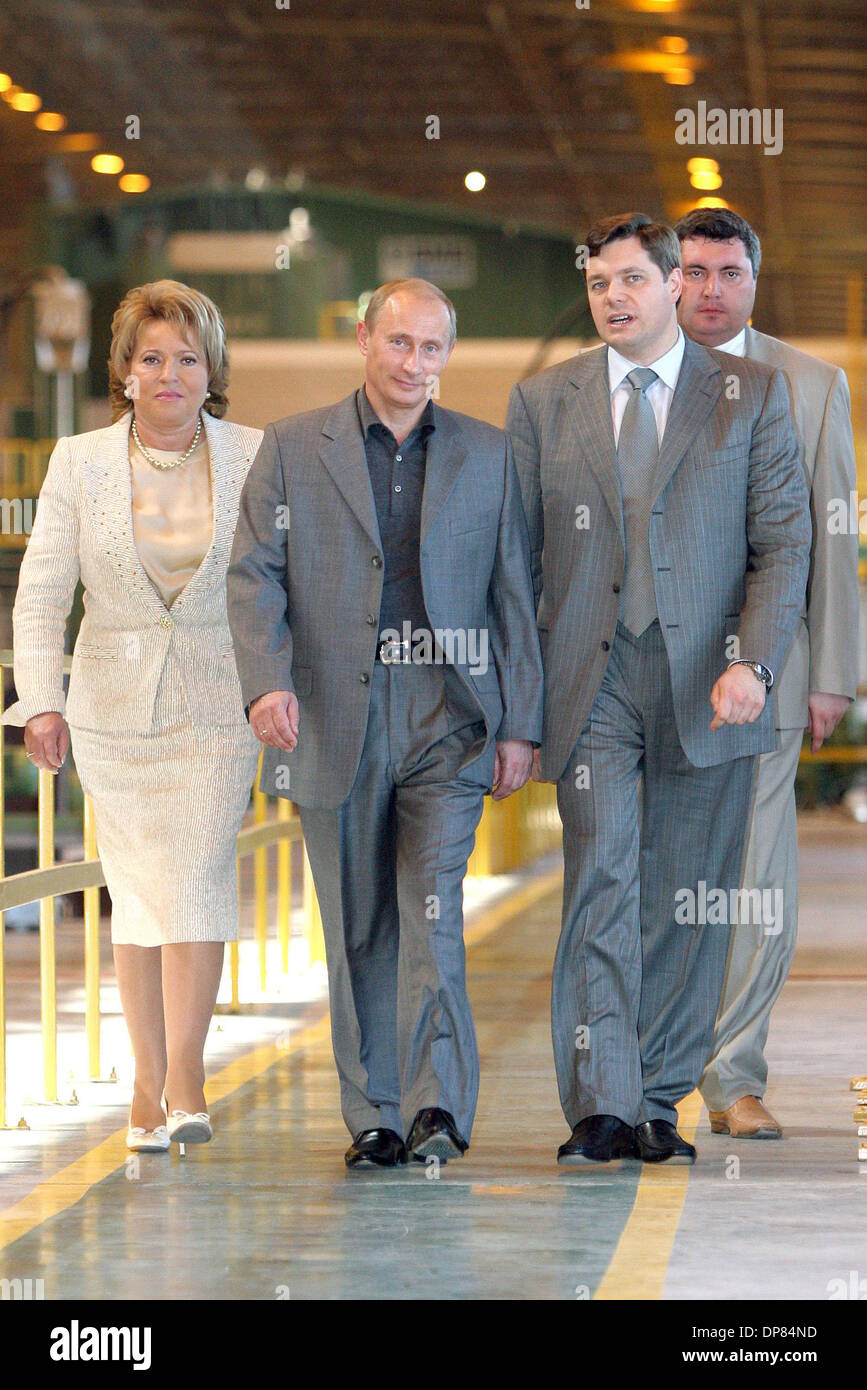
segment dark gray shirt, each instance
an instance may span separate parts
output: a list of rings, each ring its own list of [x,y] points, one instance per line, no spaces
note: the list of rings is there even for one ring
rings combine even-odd
[[[428,438],[435,428],[433,403],[429,400],[418,424],[399,447],[393,433],[379,420],[363,387],[357,393],[356,400],[383,548],[384,574],[379,623],[380,634],[387,629],[396,629],[402,639],[404,635],[403,623],[408,621],[414,629],[430,627],[423,599],[420,570],[420,530]]]

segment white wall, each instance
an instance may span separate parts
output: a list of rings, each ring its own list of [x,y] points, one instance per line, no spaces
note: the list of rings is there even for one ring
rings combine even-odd
[[[357,387],[363,379],[363,360],[354,341],[237,341],[231,345],[230,418],[259,427],[283,416],[335,402]],[[538,361],[536,340],[522,339],[459,340],[441,380],[441,404],[503,426],[510,388],[532,369],[538,370],[595,344],[573,340],[559,340],[548,348],[543,362]],[[812,341],[794,341],[794,345],[845,368],[854,393],[863,392],[867,373],[867,344],[862,343],[857,353],[845,337]]]
[[[261,427],[281,417],[336,402],[359,385],[363,378],[363,360],[354,341],[235,340],[231,345],[230,405],[229,419]],[[510,388],[530,371],[561,360],[595,343],[560,339],[548,348],[543,362],[538,360],[536,340],[524,339],[459,340],[441,381],[441,404],[503,426]],[[863,401],[867,379],[867,344],[862,343],[858,352],[845,337],[833,339],[794,341],[795,345],[847,370],[854,397],[859,392]],[[89,401],[81,419],[82,431],[109,423],[107,401]]]

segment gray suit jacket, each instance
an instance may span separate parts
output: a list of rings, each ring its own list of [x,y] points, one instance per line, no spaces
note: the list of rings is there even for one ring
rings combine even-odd
[[[800,615],[807,576],[810,536],[807,493],[783,375],[746,360],[706,350],[688,340],[660,451],[650,532],[657,607],[669,658],[678,735],[688,758],[695,766],[709,766],[774,748],[775,734],[771,701],[755,724],[711,730],[710,690],[727,665],[727,642],[736,633],[742,657],[761,660],[778,674]],[[544,777],[560,777],[601,684],[616,626],[625,561],[625,544],[607,369],[607,348],[601,347],[559,364],[513,389],[507,420],[529,525],[540,636],[545,666],[545,719],[541,758]],[[589,509],[589,525],[583,523],[582,505]]]
[[[813,536],[805,614],[798,624],[780,681],[777,699],[777,723],[780,728],[805,727],[808,715],[808,694],[817,691],[855,697],[858,677],[858,625],[859,619],[858,558],[859,536],[854,530],[832,535],[828,525],[828,503],[838,499],[846,501],[856,488],[856,470],[848,385],[844,371],[779,340],[746,327],[745,357],[781,369],[787,381],[793,418],[801,446],[801,458],[810,492]]]
[[[348,797],[356,775],[366,729],[383,581],[383,551],[354,393],[336,405],[269,424],[243,493],[228,580],[228,608],[245,705],[271,690],[294,690],[300,705],[299,743],[292,754],[266,747],[261,787],[307,806],[336,807]],[[432,629],[486,632],[490,656],[487,670],[475,672],[460,652],[447,676],[453,698],[461,701],[469,722],[485,722],[486,736],[473,745],[467,764],[481,756],[492,738],[542,741],[542,667],[535,621],[527,532],[511,450],[503,430],[434,405],[435,429],[428,442],[420,544],[422,588]]]

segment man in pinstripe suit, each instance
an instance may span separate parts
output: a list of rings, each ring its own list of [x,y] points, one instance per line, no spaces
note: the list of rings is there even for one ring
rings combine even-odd
[[[773,713],[766,698],[797,624],[806,584],[810,533],[807,499],[786,389],[780,372],[698,347],[684,337],[675,316],[682,285],[679,242],[672,229],[634,213],[600,222],[588,233],[587,294],[603,347],[557,366],[513,389],[508,419],[530,532],[538,622],[545,666],[545,717],[538,776],[556,781],[564,832],[565,877],[562,930],[554,965],[552,1023],[560,1099],[573,1134],[557,1153],[560,1163],[608,1162],[624,1157],[692,1163],[696,1150],[677,1133],[675,1105],[696,1086],[709,1052],[736,898],[755,755],[774,747]]]

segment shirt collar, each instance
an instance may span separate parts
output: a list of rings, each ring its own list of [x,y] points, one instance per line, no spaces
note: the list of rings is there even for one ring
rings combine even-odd
[[[378,425],[390,435],[392,433],[388,428],[379,418],[369,400],[363,385],[356,394],[356,401],[359,419],[365,441],[372,426]],[[436,428],[433,400],[429,399],[419,420],[411,434],[421,430],[423,437]]]
[[[745,352],[745,346],[746,328],[743,328],[734,338],[718,346],[715,350],[742,357]]]
[[[665,385],[674,391],[678,379],[685,347],[685,341],[682,329],[678,325],[678,334],[675,344],[658,359],[649,364],[643,364],[652,368]],[[608,350],[608,364],[609,388],[612,394],[622,384],[628,373],[640,365],[624,357],[609,345]]]

